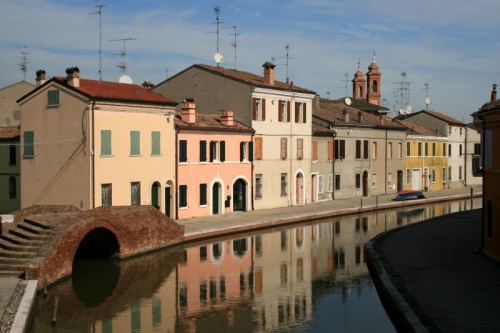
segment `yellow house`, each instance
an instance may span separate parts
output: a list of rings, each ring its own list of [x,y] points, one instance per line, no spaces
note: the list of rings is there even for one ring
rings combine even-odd
[[[85,210],[107,205],[153,205],[169,216],[175,206],[175,135],[173,118],[176,102],[137,85],[84,79],[79,78],[79,68],[66,69],[67,77],[55,77],[45,82],[45,71],[37,71],[37,88],[18,100],[21,110],[21,208],[42,204],[72,205]]]
[[[413,122],[401,120],[395,120],[400,124],[407,127],[406,148],[404,163],[405,166],[403,186],[404,190],[417,190],[430,191],[441,190],[447,188],[447,184],[448,156],[447,152],[448,142],[448,137],[442,136],[431,130]]]

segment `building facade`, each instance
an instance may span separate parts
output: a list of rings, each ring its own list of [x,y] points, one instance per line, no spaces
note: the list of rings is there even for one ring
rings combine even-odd
[[[21,208],[39,204],[55,204],[72,205],[85,210],[107,205],[153,205],[169,216],[175,207],[175,162],[174,101],[136,85],[81,79],[77,67],[66,69],[67,77],[55,77],[45,82],[44,72],[39,74],[37,88],[18,100],[21,111],[21,144],[23,148],[21,162],[21,189],[24,193],[21,198]]]
[[[18,126],[20,122],[20,110],[18,105],[16,101],[30,91],[35,88],[34,84],[25,81],[21,81],[0,89],[0,127]]]

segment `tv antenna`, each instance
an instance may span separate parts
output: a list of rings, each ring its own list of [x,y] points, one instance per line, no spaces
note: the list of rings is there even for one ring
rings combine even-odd
[[[136,38],[130,37],[126,37],[128,38],[113,39],[109,41],[123,41],[123,48],[121,52],[122,53],[117,54],[121,56],[122,60],[116,67],[120,68],[120,72],[124,75],[126,74],[127,67],[126,58],[126,43],[127,41],[136,40]]]
[[[400,101],[399,110],[399,114],[408,114],[412,112],[412,108],[410,105],[410,82],[407,81],[407,73],[405,72],[401,72],[402,81],[395,83],[400,85],[400,87],[397,91],[399,95]]]
[[[99,16],[99,80],[103,81],[102,80],[102,8],[106,6],[107,5],[103,4],[100,0],[99,4],[94,7],[99,9],[95,12],[88,14],[91,15],[98,14]]]
[[[426,110],[428,110],[430,103],[431,105],[431,100],[428,95],[428,91],[430,90],[430,87],[428,82],[425,82],[424,84],[425,98]]]
[[[277,57],[280,59],[286,58],[286,63],[284,64],[286,67],[286,83],[289,83],[289,59],[295,58],[289,56],[290,45],[286,43],[285,48],[286,52],[286,56],[284,57]],[[275,61],[276,57],[272,57],[272,62],[275,63]],[[277,65],[283,65],[281,64],[274,64]]]
[[[236,69],[237,65],[237,36],[240,35],[241,35],[241,33],[237,33],[237,28],[235,25],[231,27],[226,27],[226,29],[234,29],[234,33],[230,34],[230,35],[234,36],[234,42],[230,44],[233,46],[234,50],[234,69]]]
[[[223,58],[222,54],[219,51],[219,43],[220,25],[221,23],[219,17],[221,10],[219,6],[214,7],[214,9],[216,17],[216,23],[215,21],[216,27],[217,27],[215,32],[208,32],[211,33],[216,33],[216,52],[214,56],[214,59],[217,64],[218,68],[221,62],[222,64]]]
[[[20,69],[23,73],[23,80],[26,81],[27,66],[25,66],[29,63],[28,58],[29,52],[27,52],[27,46],[24,46],[23,49],[24,49],[21,53],[20,59],[21,59],[18,65]]]

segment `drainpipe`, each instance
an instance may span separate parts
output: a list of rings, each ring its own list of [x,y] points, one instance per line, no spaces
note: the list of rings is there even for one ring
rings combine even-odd
[[[332,161],[332,200],[335,200],[335,157],[335,139],[337,135],[337,131],[338,130],[330,128],[332,129],[332,148],[333,152]]]
[[[175,212],[174,212],[176,221],[178,218],[179,220],[178,213],[178,208],[179,204],[178,203],[179,197],[178,192],[179,194],[178,167],[178,146],[179,148],[178,141],[178,134],[179,130],[176,128],[175,123],[175,116],[174,114],[173,120],[174,124],[175,136],[175,141],[174,139],[175,145],[175,155],[174,159],[175,163],[175,180],[174,184],[175,192],[174,196],[175,200],[174,199]]]
[[[465,141],[464,158],[464,172],[465,186],[469,185],[467,183],[467,158],[468,152],[467,148],[468,144],[468,137],[467,133],[468,133],[467,127],[464,128],[465,132]]]
[[[388,131],[386,128],[385,133],[385,171],[385,193],[387,196],[387,191],[388,183],[387,185],[388,171],[388,135]]]
[[[91,130],[92,135],[91,154],[91,174],[92,172],[91,182],[92,202],[91,209],[95,209],[95,121],[94,117],[95,109],[95,100],[92,101],[91,115],[92,131]]]

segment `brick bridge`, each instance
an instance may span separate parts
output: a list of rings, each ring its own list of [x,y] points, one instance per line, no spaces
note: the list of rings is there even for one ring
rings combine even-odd
[[[24,271],[27,279],[38,279],[38,288],[42,287],[44,281],[49,285],[72,274],[73,260],[82,258],[111,257],[121,259],[128,258],[170,246],[182,242],[184,235],[184,227],[179,225],[151,206],[104,207],[82,212],[72,208],[57,206],[38,206],[19,211],[15,215],[14,222],[7,230],[3,230],[0,239],[0,270]]]

